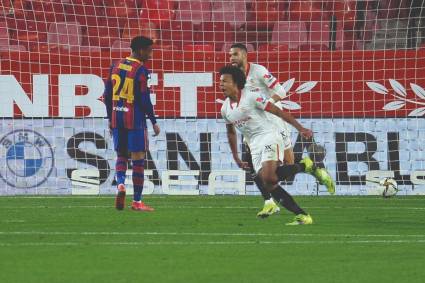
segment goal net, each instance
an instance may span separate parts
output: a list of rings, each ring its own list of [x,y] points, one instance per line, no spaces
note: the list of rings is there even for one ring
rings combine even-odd
[[[296,161],[300,160],[312,142],[326,147],[326,154],[323,162],[336,182],[338,195],[360,195],[378,193],[376,182],[385,177],[397,180],[401,194],[423,194],[425,190],[425,41],[423,1],[407,0],[354,1],[349,0],[308,1],[294,0],[290,1],[236,0],[232,1],[110,0],[3,0],[0,9],[0,195],[41,194],[114,194],[115,154],[105,118],[106,112],[102,99],[103,82],[113,61],[129,55],[129,40],[136,35],[145,35],[155,40],[153,59],[147,64],[152,71],[150,83],[156,112],[162,132],[158,137],[150,137],[150,149],[147,156],[145,193],[184,194],[259,194],[249,174],[238,169],[232,158],[227,141],[225,125],[219,114],[223,95],[219,90],[217,70],[229,61],[228,54],[231,43],[240,42],[247,45],[250,62],[262,64],[275,75],[288,93],[281,105],[314,132],[314,141],[303,140],[293,128],[291,136]],[[328,194],[310,175],[300,174],[285,184],[292,194]],[[239,135],[239,153],[245,157],[242,140]]]

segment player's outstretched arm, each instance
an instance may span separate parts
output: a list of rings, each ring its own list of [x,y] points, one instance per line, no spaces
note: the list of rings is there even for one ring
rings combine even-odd
[[[270,101],[265,109],[265,111],[269,112],[283,119],[283,120],[287,122],[297,129],[302,136],[306,138],[311,138],[313,135],[312,131],[309,129],[304,128],[293,116],[293,115],[287,112],[285,112],[280,109],[271,102]]]
[[[243,169],[248,167],[249,166],[247,162],[244,162],[239,158],[237,148],[237,136],[236,131],[233,125],[231,124],[226,124],[227,134],[227,136],[230,148],[234,159],[238,166]]]

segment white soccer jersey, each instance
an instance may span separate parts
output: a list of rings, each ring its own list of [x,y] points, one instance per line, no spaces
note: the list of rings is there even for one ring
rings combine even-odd
[[[252,90],[256,90],[258,89],[262,96],[266,97],[267,99],[277,92],[275,90],[278,83],[279,84],[278,80],[263,66],[258,64],[248,63],[246,81],[245,88]],[[267,118],[276,125],[276,127],[283,136],[285,145],[285,149],[291,147],[290,134],[290,125],[279,117],[275,115],[270,113],[266,113]],[[282,109],[282,106],[280,102],[276,102],[275,105],[280,109]],[[282,94],[277,94],[280,96]],[[280,86],[280,88],[284,88]]]
[[[245,140],[250,146],[262,139],[267,135],[271,134],[275,134],[277,130],[274,124],[269,122],[265,110],[267,106],[270,102],[261,95],[259,91],[251,90],[246,88],[241,91],[239,103],[231,101],[228,97],[224,102],[221,109],[221,114],[226,123],[234,125],[243,135]]]
[[[234,125],[238,131],[242,133],[245,140],[250,148],[254,167],[254,170],[258,173],[261,168],[263,163],[270,160],[279,161],[283,161],[283,151],[284,146],[283,139],[279,134],[277,129],[274,123],[270,123],[266,115],[266,109],[270,103],[267,99],[262,96],[259,91],[252,90],[245,88],[241,93],[239,102],[232,102],[228,97],[224,102],[221,109],[222,118],[229,124]]]
[[[269,99],[274,93],[273,89],[278,82],[276,78],[263,66],[258,64],[249,63],[246,72],[246,82],[245,87],[251,89],[260,89],[261,93],[267,96]]]

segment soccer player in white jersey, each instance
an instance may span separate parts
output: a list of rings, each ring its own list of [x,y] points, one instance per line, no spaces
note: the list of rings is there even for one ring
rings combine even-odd
[[[236,66],[226,66],[220,69],[220,87],[226,98],[221,109],[221,114],[226,123],[228,140],[235,162],[242,168],[248,168],[248,163],[241,161],[238,154],[236,128],[241,132],[251,151],[253,167],[261,182],[261,186],[271,193],[274,199],[287,209],[296,215],[294,221],[288,225],[309,224],[313,223],[311,216],[301,209],[290,195],[278,183],[300,172],[313,173],[319,181],[328,183],[332,182],[329,175],[318,175],[314,174],[316,169],[311,158],[305,157],[299,164],[281,165],[283,161],[283,139],[273,122],[272,124],[266,115],[266,111],[288,122],[298,130],[303,137],[312,138],[312,132],[299,124],[291,114],[283,111],[273,104],[279,98],[275,96],[266,100],[261,94],[260,90],[245,88],[246,78],[244,73]]]
[[[246,81],[245,88],[252,89],[259,89],[261,94],[268,99],[274,95],[278,95],[280,99],[275,104],[278,108],[282,109],[280,100],[287,96],[285,89],[283,87],[278,81],[264,66],[248,62],[247,57],[247,49],[245,45],[241,43],[236,43],[231,46],[229,54],[231,64],[241,69],[246,74]],[[294,164],[294,155],[290,138],[290,127],[285,121],[270,113],[266,114],[270,121],[274,123],[277,129],[282,136],[284,143],[284,160],[286,164]],[[265,201],[263,209],[256,215],[260,217],[266,217],[280,211],[279,207],[277,205],[273,200],[270,193],[263,188],[259,179],[254,176],[254,181],[259,189]],[[251,157],[248,148],[248,162],[251,162]]]

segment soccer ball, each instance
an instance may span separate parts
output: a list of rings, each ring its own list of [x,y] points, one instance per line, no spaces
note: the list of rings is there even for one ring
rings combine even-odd
[[[326,151],[324,147],[318,144],[314,143],[312,143],[307,149],[309,156],[315,163],[319,163],[323,161],[326,155]]]
[[[384,198],[388,198],[396,195],[398,191],[398,185],[396,181],[394,179],[390,178],[385,178],[380,181],[380,185],[384,187],[384,189],[382,195]]]

